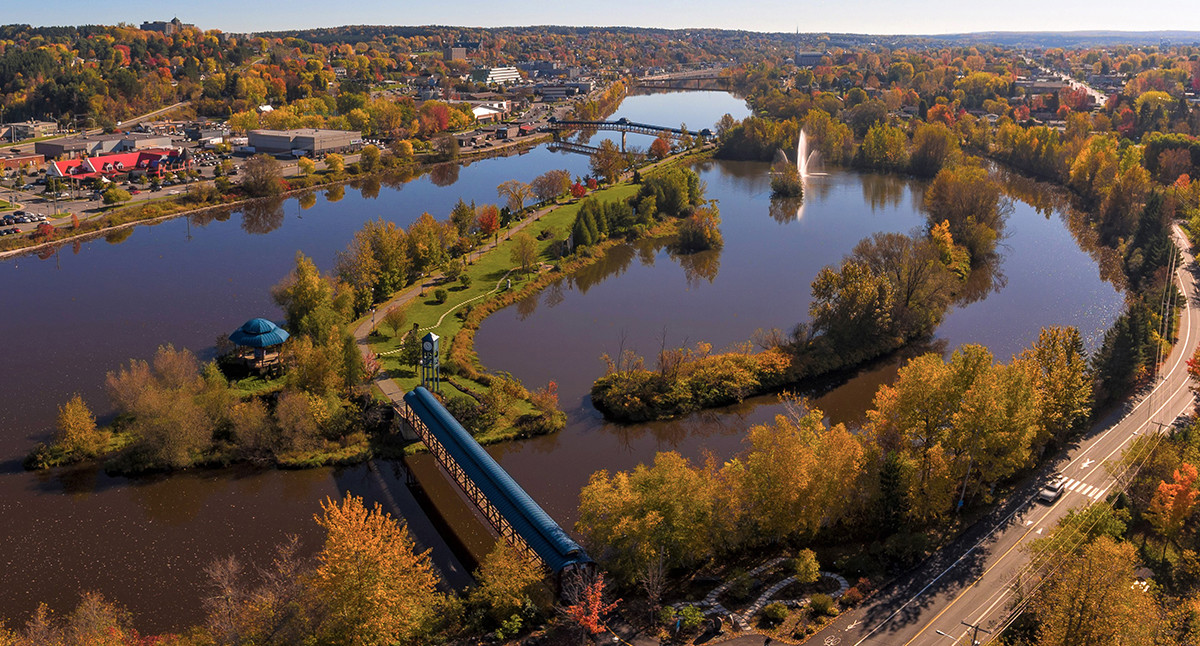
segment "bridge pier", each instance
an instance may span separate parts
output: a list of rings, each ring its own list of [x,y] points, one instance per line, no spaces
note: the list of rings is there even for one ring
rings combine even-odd
[[[626,141],[627,131],[622,131],[621,136],[621,150],[623,154],[626,150]]]

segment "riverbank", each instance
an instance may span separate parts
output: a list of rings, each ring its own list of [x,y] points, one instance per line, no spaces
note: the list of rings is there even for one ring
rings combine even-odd
[[[583,201],[572,199],[538,210],[480,250],[478,258],[468,262],[461,273],[470,279],[456,286],[443,275],[434,276],[403,291],[355,323],[354,334],[364,358],[378,357],[382,370],[374,382],[376,394],[399,405],[404,393],[421,383],[414,366],[403,363],[401,357],[407,333],[385,336],[377,329],[390,310],[403,309],[406,325],[415,325],[418,334],[433,333],[444,339],[442,349],[443,371],[451,376],[443,381],[443,394],[446,398],[467,397],[481,403],[480,392],[487,392],[495,375],[489,375],[474,351],[474,333],[488,315],[523,299],[533,297],[554,282],[601,261],[610,249],[626,242],[621,239],[611,239],[568,257],[560,257],[561,234],[568,233]],[[535,412],[531,403],[527,411],[522,403],[518,408],[516,420],[525,419],[526,424],[499,425],[475,435],[482,445],[529,437],[552,429],[530,427],[528,415]],[[536,234],[538,268],[525,276],[509,260],[515,244],[513,236],[528,229]],[[640,184],[621,183],[595,191],[586,198],[607,202],[623,201],[636,195]],[[642,174],[707,156],[709,151],[686,151],[639,169]],[[644,238],[667,238],[677,233],[679,221],[671,217],[647,231]],[[551,381],[540,391],[543,397],[556,397],[556,385]],[[433,290],[446,289],[447,303],[428,297]],[[632,174],[626,174],[621,181],[630,180]],[[564,419],[554,422],[559,428]]]

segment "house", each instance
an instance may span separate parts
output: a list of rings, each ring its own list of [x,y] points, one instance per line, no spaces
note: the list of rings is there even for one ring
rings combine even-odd
[[[472,113],[477,122],[482,123],[493,123],[502,120],[505,113],[497,109],[481,105],[477,105],[472,108]]]

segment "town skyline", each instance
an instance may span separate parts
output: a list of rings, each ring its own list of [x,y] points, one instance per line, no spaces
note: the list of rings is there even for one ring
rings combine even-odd
[[[70,0],[52,5],[10,6],[5,23],[44,26],[132,23],[176,18],[204,29],[218,29],[229,32],[250,32],[306,29],[348,25],[432,25],[474,27],[502,27],[540,25],[560,25],[680,29],[717,28],[762,32],[843,33],[890,35],[934,35],[1004,31],[1033,32],[1065,32],[1119,29],[1132,31],[1200,30],[1200,18],[1183,0],[1160,0],[1134,5],[1111,2],[1087,3],[1077,0],[1049,3],[1021,0],[1009,5],[1003,15],[983,15],[970,6],[939,0],[929,3],[854,0],[834,6],[810,6],[773,0],[755,3],[755,11],[746,11],[744,6],[704,1],[685,6],[669,3],[651,6],[624,0],[599,6],[572,6],[544,3],[486,3],[475,0],[457,3],[451,11],[439,6],[400,7],[376,0],[336,7],[311,0],[290,3],[264,2],[249,6],[229,0],[217,0],[201,5],[166,4],[137,0],[116,7],[79,0]]]

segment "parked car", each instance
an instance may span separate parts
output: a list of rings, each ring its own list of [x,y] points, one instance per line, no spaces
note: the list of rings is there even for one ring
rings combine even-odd
[[[1057,500],[1062,495],[1066,482],[1066,477],[1060,474],[1056,474],[1049,483],[1048,482],[1038,494],[1038,500],[1046,504],[1050,504]]]

